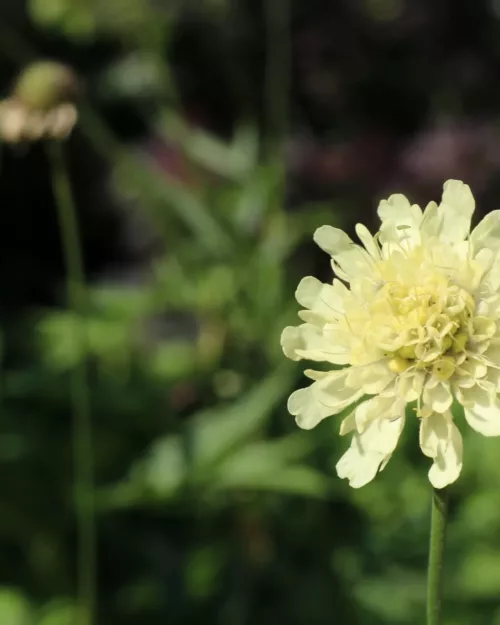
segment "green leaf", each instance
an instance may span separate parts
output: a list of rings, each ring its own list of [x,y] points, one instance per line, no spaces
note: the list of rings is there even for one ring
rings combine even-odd
[[[71,369],[73,367],[85,357],[85,346],[82,340],[82,329],[84,321],[79,317],[73,313],[64,311],[55,311],[45,316],[38,325],[38,330],[41,342],[42,351],[48,365],[54,369],[63,370]]]
[[[32,609],[27,599],[19,592],[15,590],[6,588],[0,589],[0,623],[3,625],[32,625],[33,621]]]
[[[224,408],[204,411],[191,419],[182,438],[178,436],[168,436],[155,442],[145,457],[134,465],[127,480],[112,487],[102,494],[103,505],[115,502],[117,506],[130,506],[151,496],[162,499],[174,497],[187,481],[204,485],[211,476],[210,469],[215,469],[218,463],[234,451],[238,453],[239,448],[261,427],[277,404],[282,401],[291,383],[292,367],[286,364],[254,388],[241,399]],[[302,455],[309,444],[304,437],[291,438],[271,444],[276,453],[272,462],[279,464],[290,458]],[[298,472],[289,488],[314,492],[321,489],[316,474]],[[248,463],[266,454],[257,447],[249,448],[242,459]],[[273,486],[273,479],[258,478],[267,488],[278,489],[277,483]],[[286,489],[288,481],[284,477],[282,489]]]
[[[169,497],[174,495],[184,482],[186,473],[186,462],[185,453],[180,438],[173,436],[156,441],[145,459],[141,461],[131,470],[131,481],[139,483],[156,496]]]
[[[413,615],[416,610],[420,613],[424,608],[425,586],[425,575],[416,575],[410,570],[389,571],[384,577],[377,579],[365,578],[357,585],[354,592],[360,604],[376,614],[384,623],[398,625],[414,622]]]
[[[224,460],[217,468],[217,476],[220,477],[228,474],[232,476],[268,473],[281,469],[290,462],[301,458],[310,451],[314,443],[312,437],[307,437],[300,433],[277,440],[268,440],[252,442],[239,449]]]
[[[148,361],[149,369],[154,376],[163,379],[180,379],[192,373],[196,363],[196,346],[188,341],[182,341],[179,340],[160,343],[149,356]]]
[[[78,623],[81,613],[75,605],[70,600],[58,599],[47,604],[42,608],[40,616],[36,622],[36,625],[73,625]],[[79,620],[83,620],[81,616]]]
[[[94,318],[88,320],[86,324],[86,335],[90,352],[112,364],[123,367],[127,364],[133,338],[133,336],[128,325],[119,321],[115,321],[104,319]]]
[[[331,490],[331,484],[329,478],[317,471],[305,465],[293,465],[280,468],[272,467],[270,462],[269,469],[256,470],[251,464],[245,465],[241,464],[233,473],[225,472],[215,484],[216,488],[235,489],[245,489],[261,491],[271,491],[313,497],[326,498]]]
[[[144,287],[136,286],[127,287],[121,286],[107,286],[92,289],[90,292],[91,303],[106,317],[120,320],[136,319],[151,311],[151,299],[150,290]]]
[[[488,548],[480,548],[476,545],[475,550],[469,552],[464,560],[458,582],[462,590],[470,596],[477,598],[486,598],[497,599],[500,593],[500,551],[492,547]]]
[[[221,257],[227,254],[232,248],[232,242],[230,238],[220,225],[207,206],[201,201],[197,195],[173,179],[169,179],[162,175],[163,181],[157,183],[163,201],[176,213],[178,218],[187,225],[199,240],[214,257]],[[160,176],[160,172],[155,172],[156,166],[151,164],[153,175]]]
[[[284,439],[252,442],[229,456],[219,465],[211,479],[215,488],[236,488],[279,491],[311,496],[326,496],[329,490],[330,480],[318,472],[306,466],[294,464],[298,459],[302,459],[311,449],[314,444],[313,438],[305,437],[301,433],[291,435]]]
[[[205,270],[200,278],[196,287],[196,306],[199,310],[206,311],[212,311],[223,310],[230,302],[234,301],[237,287],[234,269],[230,267],[222,265],[216,265]]]
[[[232,240],[222,228],[210,210],[199,197],[176,180],[166,175],[152,159],[137,157],[113,136],[108,127],[85,102],[80,101],[80,126],[89,139],[114,165],[114,181],[117,188],[130,192],[145,206],[149,208],[155,227],[164,232],[168,227],[171,213],[193,233],[202,247],[214,257],[223,256],[232,249]]]
[[[209,545],[194,549],[191,553],[187,554],[184,570],[184,575],[187,592],[192,598],[207,598],[215,591],[217,582],[224,563],[224,556],[220,549],[212,545]]]
[[[197,163],[209,171],[232,180],[240,180],[246,176],[255,168],[258,155],[258,133],[254,127],[246,126],[240,126],[236,131],[231,143],[226,143],[204,130],[191,128],[178,116],[169,112],[163,119],[163,123],[169,137],[175,136],[186,154],[192,161]]]
[[[291,385],[293,368],[286,362],[284,365],[251,390],[241,399],[224,408],[217,408],[205,411],[192,418],[188,426],[188,437],[190,441],[193,467],[197,470],[205,469],[209,465],[215,462],[252,436],[265,422],[273,410],[280,402],[284,402],[285,396]]]
[[[275,181],[269,168],[261,167],[253,172],[242,185],[231,209],[230,217],[234,230],[241,236],[247,236],[252,235],[258,231],[264,218],[270,212],[272,189]]]
[[[139,503],[164,501],[176,496],[186,480],[186,455],[180,436],[170,436],[156,441],[144,458],[134,463],[127,477],[122,481],[100,490],[97,499],[99,509],[116,509],[133,507]]]

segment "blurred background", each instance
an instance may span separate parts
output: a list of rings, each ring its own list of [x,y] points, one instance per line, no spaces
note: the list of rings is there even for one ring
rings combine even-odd
[[[77,208],[88,287],[84,312],[76,313],[66,306],[64,263],[46,145],[42,142],[0,145],[0,308],[2,335],[0,446],[0,624],[5,625],[74,625],[81,613],[75,598],[97,589],[97,622],[108,625],[341,625],[422,624],[424,611],[430,489],[426,474],[430,464],[418,448],[416,419],[407,423],[402,443],[386,469],[373,483],[356,492],[335,476],[334,465],[349,443],[338,436],[339,417],[328,419],[311,432],[300,431],[285,409],[289,392],[308,383],[299,365],[285,361],[278,342],[283,326],[297,321],[294,288],[305,274],[331,280],[328,258],[312,245],[312,231],[325,222],[351,231],[358,219],[376,229],[376,203],[390,193],[403,192],[419,203],[439,198],[443,182],[453,176],[470,184],[480,206],[476,218],[500,205],[500,1],[490,0],[0,0],[0,82],[3,99],[10,96],[14,79],[31,62],[48,58],[66,63],[83,82],[78,124],[64,146]],[[452,492],[446,580],[446,625],[500,625],[500,444],[463,429],[465,436],[464,472]],[[75,483],[84,482],[93,464],[95,517],[82,526],[97,536],[97,568],[82,545]],[[73,418],[72,378],[83,365],[87,368],[93,443],[91,454]]]

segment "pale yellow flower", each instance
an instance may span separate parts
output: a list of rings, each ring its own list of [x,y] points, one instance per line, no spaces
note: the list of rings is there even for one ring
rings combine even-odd
[[[293,360],[305,359],[330,363],[338,367],[328,372],[308,370],[304,373],[314,381],[309,387],[293,392],[287,406],[301,428],[311,429],[326,417],[340,413],[356,402],[356,407],[342,420],[340,434],[353,433],[350,447],[337,464],[338,475],[355,487],[363,486],[385,467],[395,448],[404,425],[406,403],[415,402],[415,415],[420,421],[420,445],[424,454],[433,460],[428,479],[438,489],[456,480],[462,468],[462,439],[450,409],[454,399],[463,406],[466,420],[471,427],[485,436],[500,436],[500,211],[490,212],[471,233],[471,219],[475,204],[470,188],[458,180],[445,182],[441,205],[431,202],[424,211],[398,193],[381,202],[377,211],[382,223],[379,232],[373,237],[361,223],[356,226],[356,232],[363,246],[356,244],[341,230],[327,226],[320,227],[313,236],[317,244],[332,256],[332,268],[339,278],[327,285],[312,277],[303,278],[295,296],[304,309],[298,313],[304,324],[284,329],[281,340],[284,353]]]

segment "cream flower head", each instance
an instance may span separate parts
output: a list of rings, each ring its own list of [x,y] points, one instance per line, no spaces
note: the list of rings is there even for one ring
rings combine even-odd
[[[304,324],[284,329],[281,339],[284,354],[293,360],[323,361],[338,366],[330,372],[307,370],[304,374],[315,381],[308,387],[295,392],[289,397],[288,408],[300,427],[310,430],[326,417],[337,414],[354,404],[353,410],[341,422],[340,434],[353,433],[350,447],[337,464],[338,475],[349,480],[351,487],[362,487],[387,465],[405,423],[406,403],[416,402],[415,414],[420,420],[420,445],[424,454],[433,459],[428,478],[435,488],[442,488],[456,480],[462,468],[462,439],[450,409],[454,399],[463,407],[467,423],[484,436],[500,436],[500,211],[491,212],[470,232],[475,202],[469,186],[459,181],[450,180],[445,183],[441,204],[429,203],[424,212],[403,195],[395,194],[380,203],[378,213],[382,223],[375,237],[360,223],[355,230],[363,246],[355,243],[341,230],[328,226],[319,227],[314,236],[315,242],[332,257],[332,268],[339,278],[326,285],[312,277],[303,278],[296,292],[297,301],[305,308],[298,313]]]

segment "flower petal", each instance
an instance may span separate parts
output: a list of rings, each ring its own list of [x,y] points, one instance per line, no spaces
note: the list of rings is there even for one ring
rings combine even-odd
[[[471,232],[469,240],[472,247],[474,257],[481,250],[485,248],[493,250],[496,250],[500,248],[500,210],[496,210],[491,212],[485,216],[477,226]]]
[[[361,390],[351,389],[345,386],[346,370],[331,373],[307,387],[296,391],[288,399],[288,411],[295,416],[297,425],[304,429],[312,429],[326,417],[339,413],[356,401],[364,394]]]
[[[323,283],[313,276],[305,276],[300,282],[296,290],[295,295],[296,299],[301,306],[308,309],[314,309],[322,290]]]
[[[438,236],[442,225],[442,217],[439,211],[437,203],[432,200],[426,207],[424,212],[422,221],[420,227],[422,237],[425,243],[427,239],[431,239]]]
[[[434,458],[438,455],[440,442],[448,440],[448,421],[445,416],[441,414],[434,413],[429,416],[422,418],[420,424],[419,440],[421,449],[424,454],[429,457]]]
[[[422,220],[422,211],[418,205],[411,205],[407,198],[401,194],[393,194],[386,200],[382,200],[379,205],[377,212],[382,222],[380,229],[381,234],[380,239],[382,243],[396,243],[399,245],[404,241],[408,242],[411,246],[420,242],[420,238],[419,227]]]
[[[434,385],[425,385],[423,393],[423,401],[424,407],[429,407],[432,412],[443,413],[447,411],[451,406],[453,399],[449,383],[445,382],[440,382]]]
[[[337,463],[336,468],[338,476],[342,479],[348,479],[350,487],[359,488],[367,484],[374,478],[378,471],[380,466],[385,459],[387,455],[376,452],[361,452],[357,439],[353,439],[351,446],[345,453]]]
[[[299,389],[290,395],[287,405],[289,413],[295,416],[297,425],[303,429],[312,429],[324,419],[334,413],[333,409],[322,404],[317,400],[312,389],[314,384],[307,388]]]
[[[355,410],[350,413],[342,420],[339,432],[341,436],[351,432],[356,429],[356,422],[355,415],[356,411]]]
[[[443,414],[435,413],[421,420],[420,435],[420,445],[424,454],[434,459],[434,463],[429,471],[429,479],[434,488],[442,488],[455,481],[461,472],[462,464],[462,436],[453,421],[452,414],[448,412]]]
[[[450,425],[450,436],[447,445],[442,452],[436,457],[428,475],[431,483],[435,488],[440,489],[456,481],[460,474],[462,467],[463,445],[462,436],[453,421]]]
[[[381,361],[360,366],[354,366],[350,368],[346,380],[346,384],[353,388],[361,388],[365,394],[377,394],[383,391],[395,378],[396,374],[389,369],[385,361]]]
[[[404,400],[399,400],[392,397],[383,397],[378,396],[369,399],[358,406],[354,412],[357,431],[360,433],[364,432],[375,419],[386,419],[390,420],[404,416],[405,410],[405,404]]]
[[[355,244],[345,232],[339,229],[326,225],[317,229],[314,234],[314,240],[318,246],[331,256],[335,264],[334,268],[339,278],[349,281],[354,277],[363,275],[367,276],[371,275],[374,269],[374,262],[366,250],[360,246]]]
[[[494,256],[490,267],[483,277],[481,287],[486,287],[489,292],[496,292],[500,290],[500,252],[497,252]]]
[[[417,400],[421,396],[425,380],[426,374],[424,371],[415,371],[410,374],[404,375],[400,375],[396,381],[396,385],[395,394],[399,395],[407,404]]]
[[[281,344],[284,354],[292,360],[297,361],[303,359],[307,359],[315,361],[324,361],[340,365],[348,364],[350,358],[349,337],[345,333],[328,330],[327,335],[329,340],[325,340],[325,336],[321,329],[309,323],[306,323],[299,326],[289,326],[284,329],[281,336]]]
[[[298,361],[302,358],[297,354],[297,350],[303,350],[305,347],[305,342],[303,336],[302,326],[286,326],[282,332],[280,342],[285,356],[294,361]]]
[[[343,296],[343,292],[335,285],[324,284],[312,276],[307,276],[301,280],[296,290],[295,296],[299,304],[313,312],[320,317],[323,324],[327,321],[336,321],[344,315],[345,311]]]
[[[394,420],[386,419],[377,419],[361,434],[355,433],[351,442],[351,446],[338,462],[336,468],[339,477],[348,479],[351,487],[356,488],[362,487],[373,479],[383,463],[386,464],[395,448],[404,425],[404,416]]]
[[[441,228],[439,234],[441,241],[452,243],[463,241],[469,234],[471,222],[471,218],[475,208],[475,201],[469,186],[458,180],[449,180],[444,184],[443,191],[442,202],[439,208],[439,211],[442,217]]]
[[[366,227],[362,224],[358,223],[355,227],[356,234],[370,255],[377,260],[381,258],[380,250],[373,236]]]
[[[464,407],[465,417],[469,425],[475,430],[485,436],[500,436],[500,402],[498,398],[487,393],[481,392],[476,393],[476,401],[470,402],[470,404]],[[472,397],[469,391],[468,400]]]

